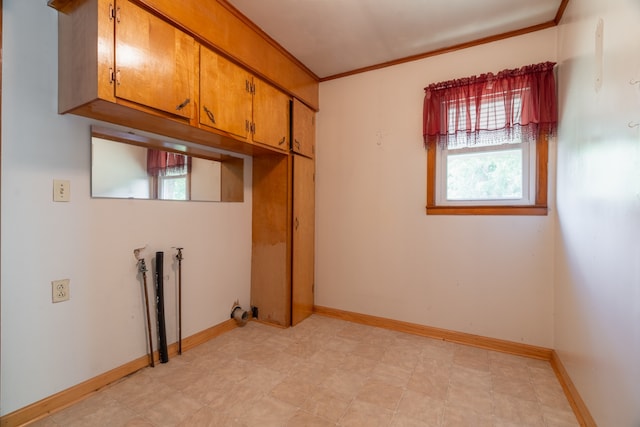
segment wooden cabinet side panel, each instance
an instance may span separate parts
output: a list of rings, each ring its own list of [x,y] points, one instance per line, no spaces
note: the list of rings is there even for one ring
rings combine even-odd
[[[160,0],[134,0],[161,15],[166,19],[197,35],[205,41],[278,86],[299,98],[317,111],[319,104],[319,85],[317,77],[299,65],[268,41],[266,37],[253,29],[232,12],[232,7],[223,5],[224,1],[206,1],[194,0],[190,1]]]
[[[115,101],[114,88],[110,78],[114,60],[114,46],[113,21],[109,16],[109,3],[105,0],[86,0],[77,3],[69,13],[58,13],[58,73],[59,83],[58,106],[60,113],[68,112],[74,108],[97,99]]]
[[[290,327],[291,320],[291,158],[286,155],[267,155],[253,157],[253,186],[252,190],[253,204],[252,237],[251,305],[258,307],[260,320]]]
[[[294,98],[293,102],[292,117],[292,150],[296,153],[312,158],[315,154],[315,112],[300,101]]]
[[[293,155],[293,220],[292,243],[292,325],[295,325],[312,314],[314,302],[314,282],[315,274],[314,266],[315,250],[315,165],[314,160],[303,156]]]
[[[244,172],[244,159],[230,156],[227,156],[221,163],[221,201],[226,202],[244,202],[244,182],[243,178]]]

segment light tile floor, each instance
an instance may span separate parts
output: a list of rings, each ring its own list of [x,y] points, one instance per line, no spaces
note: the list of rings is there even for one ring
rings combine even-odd
[[[280,329],[253,321],[153,368],[146,368],[103,389],[78,403],[33,424],[37,426],[247,426],[391,426],[395,427],[442,426],[529,426],[562,427],[579,425],[548,362],[529,359],[314,315],[294,328]]]

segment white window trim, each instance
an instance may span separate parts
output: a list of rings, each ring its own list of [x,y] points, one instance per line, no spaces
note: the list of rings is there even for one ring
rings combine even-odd
[[[518,143],[508,143],[496,145],[489,145],[463,148],[451,150],[438,144],[436,156],[436,206],[466,207],[481,206],[530,206],[535,204],[535,196],[536,192],[535,188],[537,180],[536,173],[536,148],[535,141],[527,141]],[[463,200],[448,200],[446,197],[447,179],[447,157],[449,152],[453,151],[457,154],[476,152],[498,151],[512,148],[522,146],[523,160],[522,170],[523,178],[523,196],[519,199],[485,199]]]

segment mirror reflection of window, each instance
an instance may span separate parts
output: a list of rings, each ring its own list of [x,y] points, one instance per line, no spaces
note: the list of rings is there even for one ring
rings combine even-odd
[[[209,153],[209,157],[214,157],[221,161],[190,156],[180,153],[170,152],[103,138],[105,130],[100,128],[101,133],[95,133],[92,137],[92,162],[91,197],[104,198],[154,199],[171,200],[214,201],[243,202],[243,158],[215,152]]]
[[[147,173],[150,178],[151,186],[151,191],[158,199],[167,200],[190,200],[189,190],[192,171],[192,158],[186,155],[149,148],[147,151]],[[213,181],[208,184],[212,185]]]

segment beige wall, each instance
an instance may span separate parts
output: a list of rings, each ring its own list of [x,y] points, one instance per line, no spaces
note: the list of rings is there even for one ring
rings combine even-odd
[[[251,187],[245,188],[244,203],[191,203],[162,201],[90,199],[90,126],[93,122],[83,118],[57,115],[57,11],[46,6],[46,1],[3,0],[2,175],[1,305],[0,415],[6,414],[145,355],[147,344],[141,283],[137,275],[133,249],[148,243],[148,267],[152,268],[155,251],[165,251],[165,301],[168,342],[177,340],[176,291],[177,267],[172,246],[184,246],[183,283],[183,337],[188,336],[228,320],[233,301],[239,298],[242,306],[249,306],[251,246]],[[70,301],[55,304],[51,302],[51,280],[70,278]],[[52,203],[53,179],[68,179],[71,183],[71,202]],[[251,158],[245,158],[245,183],[251,183]],[[153,275],[151,271],[148,278],[149,290],[153,290]]]
[[[640,123],[640,84],[630,85],[630,80],[640,80],[640,4],[634,0],[571,0],[559,29],[559,75],[561,123],[558,140],[557,213],[555,295],[556,303],[555,346],[572,379],[599,426],[640,426],[640,128],[627,126]],[[602,56],[597,55],[596,29],[601,18],[603,31]]]
[[[426,193],[426,153],[421,142],[423,89],[430,83],[556,59],[556,29],[543,31],[435,57],[323,83],[320,87],[321,110],[318,116],[316,303],[320,305],[508,340],[549,347],[553,346],[553,217],[429,216],[425,215]],[[555,187],[552,172],[549,187]]]

